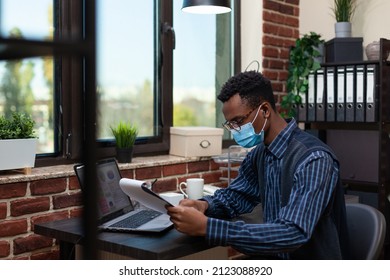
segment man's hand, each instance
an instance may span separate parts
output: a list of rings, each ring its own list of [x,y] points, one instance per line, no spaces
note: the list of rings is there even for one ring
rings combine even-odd
[[[203,213],[207,210],[208,206],[208,204],[206,201],[200,200],[199,200],[184,199],[180,201],[179,205],[182,206],[192,207]]]
[[[183,233],[194,236],[205,236],[207,227],[207,218],[204,214],[208,206],[208,203],[204,201],[199,201],[186,199],[181,201],[179,206],[173,207],[167,207],[168,212],[174,225],[177,230]]]

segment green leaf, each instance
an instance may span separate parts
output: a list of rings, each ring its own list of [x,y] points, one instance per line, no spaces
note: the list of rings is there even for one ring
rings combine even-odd
[[[119,148],[128,148],[134,146],[138,134],[138,130],[137,126],[129,122],[119,122],[115,127],[111,126],[110,128],[113,135],[116,141],[116,146]]]
[[[294,104],[300,104],[302,99],[300,93],[306,94],[308,90],[308,78],[309,74],[321,68],[321,64],[313,59],[321,54],[316,48],[325,41],[321,39],[321,35],[317,34],[314,31],[307,34],[305,34],[300,38],[296,39],[295,46],[290,51],[289,57],[288,74],[286,86],[288,94],[282,98],[281,107],[288,116],[295,116]]]
[[[35,122],[30,115],[14,112],[9,120],[3,116],[0,117],[0,139],[17,139],[36,138],[35,134],[34,129]]]

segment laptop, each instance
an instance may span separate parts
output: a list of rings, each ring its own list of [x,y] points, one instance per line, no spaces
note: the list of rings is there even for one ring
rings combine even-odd
[[[98,228],[104,231],[127,232],[155,232],[153,233],[163,232],[173,227],[173,224],[170,220],[168,215],[158,212],[154,210],[145,208],[135,209],[129,196],[122,191],[119,185],[121,175],[115,158],[108,158],[97,162],[97,179],[98,183],[96,188],[98,192]],[[75,164],[74,169],[78,180],[82,191],[84,187],[84,164]]]

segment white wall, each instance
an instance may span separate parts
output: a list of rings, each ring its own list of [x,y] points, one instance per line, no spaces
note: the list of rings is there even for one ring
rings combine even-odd
[[[364,47],[373,41],[383,38],[390,39],[390,0],[357,0],[358,5],[354,16],[352,20],[352,36],[357,37],[363,37],[363,43]],[[241,54],[242,71],[254,60],[262,61],[262,38],[263,34],[262,30],[262,1],[258,0],[246,0],[241,2]],[[330,40],[334,38],[334,25],[335,21],[332,9],[334,0],[300,0],[300,33],[305,34],[311,31],[321,34],[325,40]]]
[[[262,1],[256,0],[246,0],[241,2],[241,64],[241,68],[242,72],[253,60],[259,61],[260,65],[260,70],[261,72],[262,50],[262,38],[263,34],[262,21],[262,5],[263,5]],[[258,70],[252,67],[253,65],[248,70]]]
[[[352,37],[363,37],[363,44],[364,48],[368,44],[381,38],[385,38],[390,39],[390,18],[388,14],[390,11],[390,0],[357,0],[357,6],[356,11],[352,20]],[[332,10],[334,0],[300,0],[300,33],[305,34],[311,31],[321,34],[326,41],[334,38],[334,25],[335,21]]]

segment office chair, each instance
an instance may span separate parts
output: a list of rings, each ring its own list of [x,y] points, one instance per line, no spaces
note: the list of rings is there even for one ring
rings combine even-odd
[[[386,221],[383,214],[378,210],[366,204],[354,203],[347,203],[346,206],[347,223],[349,234],[349,245],[350,259],[373,260],[379,258],[384,242],[386,233]]]

